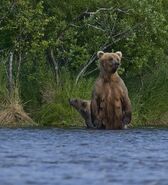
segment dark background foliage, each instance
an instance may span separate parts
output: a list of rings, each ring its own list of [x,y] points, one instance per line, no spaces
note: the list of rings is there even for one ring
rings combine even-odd
[[[10,99],[15,89],[19,90],[17,94],[25,109],[35,121],[45,125],[75,125],[82,122],[79,115],[72,110],[68,105],[68,98],[73,96],[90,99],[93,83],[99,72],[96,54],[98,50],[111,51],[122,51],[123,55],[122,65],[119,71],[120,74],[125,81],[128,87],[133,105],[134,117],[133,122],[135,125],[144,124],[167,123],[168,95],[168,72],[167,68],[168,64],[167,60],[168,28],[167,20],[168,16],[168,2],[161,0],[129,0],[125,1],[119,0],[66,0],[62,1],[48,0],[1,0],[0,5],[0,92],[1,105],[5,99]],[[10,89],[9,72],[10,54],[13,54],[12,67],[12,89]]]

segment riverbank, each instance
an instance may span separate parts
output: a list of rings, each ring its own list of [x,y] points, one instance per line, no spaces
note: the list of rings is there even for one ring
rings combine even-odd
[[[45,126],[54,127],[70,128],[71,127],[85,127],[84,121],[77,111],[72,108],[69,104],[69,98],[91,99],[91,92],[95,79],[96,78],[84,78],[79,81],[78,84],[75,84],[75,78],[68,73],[64,73],[61,77],[63,81],[57,86],[54,81],[50,78],[46,81],[42,85],[39,98],[41,103],[36,104],[34,99],[30,100],[24,97],[25,93],[21,91],[21,96],[19,96],[19,91],[15,97],[16,101],[12,100],[12,102],[16,102],[15,104],[11,104],[7,91],[4,90],[5,88],[0,91],[0,115],[7,115],[9,123],[15,127],[23,126],[16,122],[20,119],[20,123],[25,121],[25,126],[30,126],[30,123],[37,123],[41,127]],[[127,74],[127,76],[122,76],[127,86],[129,91],[129,95],[132,103],[132,107],[133,115],[131,127],[133,128],[146,127],[168,127],[168,63],[157,68],[152,70],[154,72],[146,73],[140,80],[139,76],[132,76],[131,74]],[[4,127],[9,125],[5,124],[3,119],[1,119]],[[15,123],[12,124],[13,119]],[[21,102],[27,102],[24,104]],[[10,118],[12,120],[10,123]]]
[[[132,103],[132,109],[133,113],[132,126],[133,128],[140,127],[146,127],[150,126],[159,127],[168,127],[168,68],[168,64],[165,64],[154,69],[151,69],[152,72],[147,72],[140,79],[138,75],[133,76],[128,73],[127,76],[122,76],[127,86],[129,91],[129,95]],[[50,102],[44,104],[39,112],[37,121],[43,125],[54,126],[61,126],[59,125],[69,126],[73,123],[75,124],[72,126],[83,126],[84,122],[80,116],[79,113],[69,106],[68,99],[71,98],[76,97],[84,99],[90,99],[91,95],[91,92],[95,79],[84,79],[80,81],[77,85],[74,85],[74,80],[69,79],[64,81],[66,83],[60,88],[56,88],[49,91],[54,92],[53,100]]]
[[[168,108],[168,55],[167,46],[168,34],[166,21],[168,20],[168,10],[167,12],[168,1],[155,1],[155,5],[150,1],[116,1],[108,0],[105,4],[103,0],[87,0],[85,1],[73,0],[67,2],[63,1],[16,1],[2,0],[0,4],[1,9],[0,14],[0,52],[0,125],[5,126],[26,126],[30,124],[38,123],[41,126],[66,127],[77,126],[83,126],[83,121],[79,114],[69,106],[68,99],[75,97],[90,100],[94,82],[98,75],[99,71],[99,63],[96,56],[98,51],[111,52],[121,51],[123,55],[119,72],[128,87],[133,109],[133,118],[132,122],[133,126],[155,124],[168,125],[168,120],[167,116]]]

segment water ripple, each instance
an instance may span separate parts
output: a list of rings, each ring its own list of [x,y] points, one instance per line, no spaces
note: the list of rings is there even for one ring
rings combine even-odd
[[[0,129],[0,181],[2,185],[41,185],[45,184],[72,185],[87,185],[85,184],[100,185],[104,184],[108,185],[112,184],[117,185],[167,185],[168,179],[167,173],[168,169],[168,130],[164,129],[145,129],[117,131],[113,131],[70,129]]]

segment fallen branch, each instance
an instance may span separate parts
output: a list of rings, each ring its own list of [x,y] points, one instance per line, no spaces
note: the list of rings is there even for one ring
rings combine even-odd
[[[88,24],[86,25],[89,27],[91,27],[95,29],[99,30],[103,32],[105,32],[105,30],[101,28],[94,25]]]
[[[106,12],[110,11],[122,13],[128,14],[131,9],[125,10],[123,10],[119,8],[109,7],[111,8],[100,8],[94,12],[89,12],[88,9],[80,14],[79,16],[74,19],[74,21],[80,21],[95,15],[101,12]]]
[[[77,84],[80,78],[86,70],[97,58],[97,52],[95,52],[87,63],[79,73],[76,78],[75,84],[76,83]],[[108,49],[108,48],[112,46],[113,43],[108,43],[110,44],[107,44],[102,47],[101,48],[100,50],[104,51]]]
[[[83,75],[84,77],[89,75],[98,70],[98,67],[96,67],[96,68]]]
[[[121,32],[120,33],[113,36],[113,40],[115,38],[117,38],[116,39],[109,43],[104,45],[103,47],[100,47],[100,50],[104,51],[106,50],[114,44],[115,44],[126,37],[127,37],[128,33],[130,37],[130,33],[136,28],[139,28],[137,27],[143,24],[138,24],[136,25],[133,27],[125,31]],[[76,78],[76,79],[75,83],[77,84],[80,78],[85,72],[90,65],[97,59],[97,52],[95,52],[86,64],[79,73]],[[118,38],[115,37],[120,37]]]

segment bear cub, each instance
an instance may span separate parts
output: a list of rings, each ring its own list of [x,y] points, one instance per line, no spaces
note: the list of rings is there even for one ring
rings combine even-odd
[[[70,99],[69,102],[69,104],[77,110],[84,119],[85,121],[85,125],[86,123],[87,128],[94,128],[96,127],[92,124],[91,115],[91,108],[90,110],[91,101],[87,100],[77,99]]]

